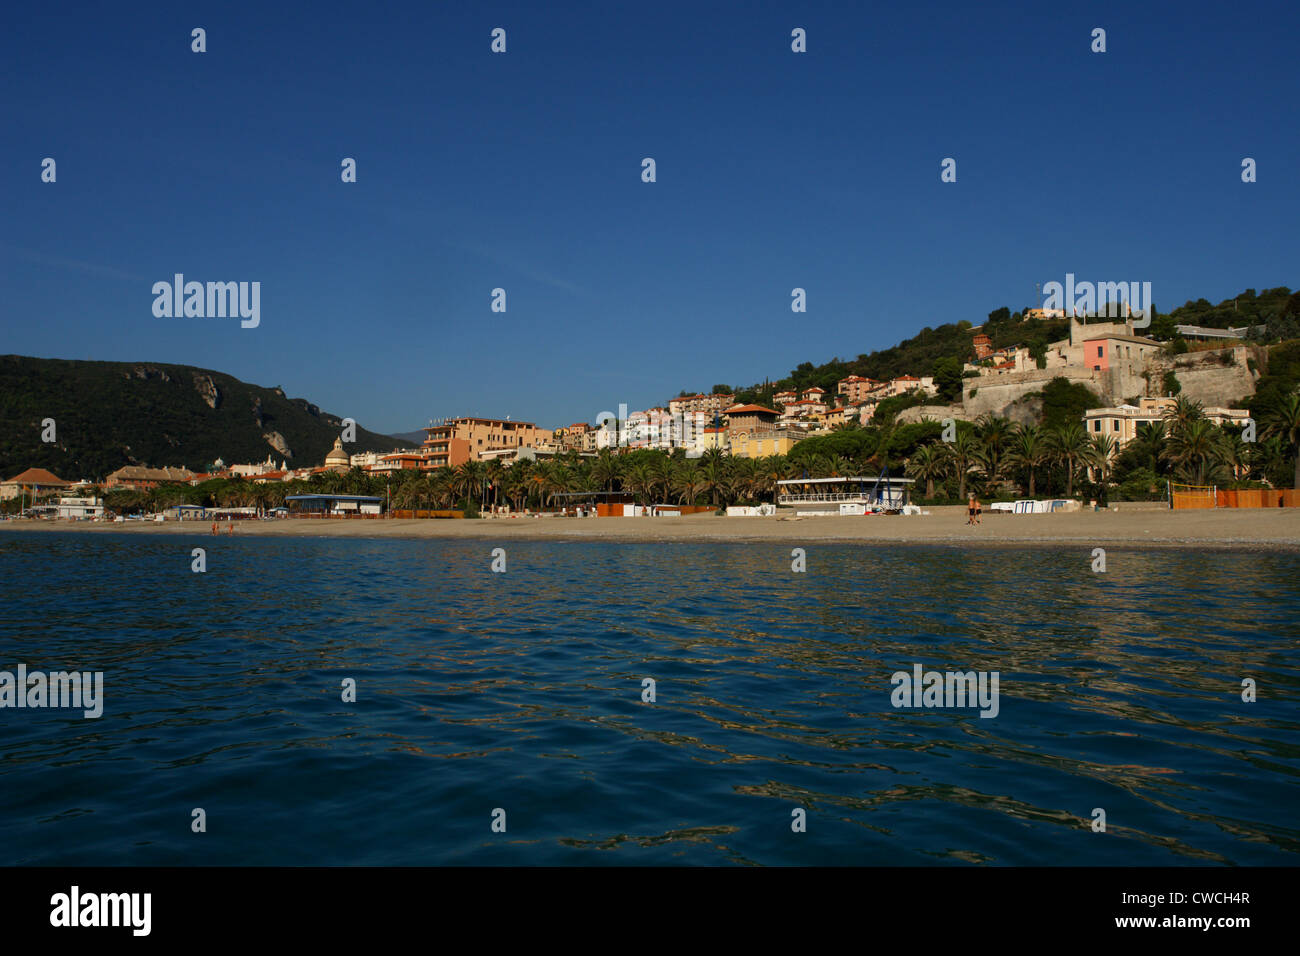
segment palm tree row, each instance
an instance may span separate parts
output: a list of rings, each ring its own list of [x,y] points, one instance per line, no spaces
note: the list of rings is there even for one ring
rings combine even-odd
[[[383,496],[393,509],[483,509],[493,506],[551,509],[595,492],[622,492],[641,504],[666,503],[715,506],[772,500],[782,479],[863,476],[889,469],[896,475],[900,462],[887,457],[887,430],[873,454],[851,457],[829,454],[794,454],[753,459],[734,457],[713,449],[697,459],[650,449],[619,453],[607,449],[590,458],[571,453],[548,460],[470,462],[429,472],[406,470],[383,476],[362,471],[326,472],[305,480],[260,485],[239,479],[215,479],[200,486],[166,485],[151,492],[112,492],[107,503],[113,510],[159,509],[182,503],[268,509],[282,505],[287,495],[311,493]],[[1205,418],[1199,404],[1180,398],[1161,422],[1143,423],[1121,454],[1112,435],[1089,434],[1078,421],[1052,427],[1017,424],[1004,417],[987,415],[972,423],[958,422],[948,433],[921,444],[903,462],[906,474],[923,484],[925,500],[964,499],[970,491],[990,495],[1018,489],[1033,498],[1045,487],[1072,497],[1082,482],[1104,497],[1107,488],[1133,474],[1162,485],[1165,478],[1200,485],[1262,479],[1300,481],[1300,397],[1293,395],[1262,415],[1260,441],[1245,441],[1237,429],[1217,427]]]

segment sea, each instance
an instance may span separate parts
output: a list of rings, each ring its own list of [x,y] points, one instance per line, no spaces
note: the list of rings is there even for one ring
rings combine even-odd
[[[0,530],[0,672],[101,672],[100,717],[69,707],[0,707],[0,865],[668,865],[719,866],[1296,865],[1300,842],[1300,552],[1109,548],[1100,572],[1090,547],[964,547],[800,542],[666,543],[233,537]],[[901,677],[971,673],[997,692],[996,709],[940,692],[913,695]]]

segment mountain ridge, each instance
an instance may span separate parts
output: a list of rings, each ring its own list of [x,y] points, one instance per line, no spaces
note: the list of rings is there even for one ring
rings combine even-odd
[[[177,466],[200,472],[220,457],[226,464],[262,462],[269,456],[278,468],[282,460],[290,467],[319,466],[343,428],[343,420],[302,398],[289,398],[280,387],[257,386],[220,371],[173,363],[48,359],[10,354],[0,356],[0,457],[0,477],[7,478],[29,467],[45,468],[68,480],[102,478],[123,465]],[[398,439],[356,426],[355,441],[345,446],[349,452],[389,451],[401,444]]]

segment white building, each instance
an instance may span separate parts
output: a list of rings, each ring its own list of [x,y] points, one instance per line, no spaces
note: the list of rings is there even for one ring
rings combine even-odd
[[[77,519],[101,517],[103,513],[102,499],[95,497],[84,498],[72,497],[60,497],[57,503],[57,518]]]

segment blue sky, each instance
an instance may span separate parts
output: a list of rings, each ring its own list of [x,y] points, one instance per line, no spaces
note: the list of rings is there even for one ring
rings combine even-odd
[[[1030,304],[1039,282],[1150,280],[1157,307],[1300,282],[1296,216],[1300,154],[1294,38],[1300,17],[1287,3],[1182,3],[636,4],[105,4],[6,9],[0,193],[0,353],[200,365],[302,397],[378,431],[403,431],[455,414],[508,415],[553,426],[662,402],[679,391],[780,377],[797,364],[883,349],[925,327]],[[178,273],[199,281],[261,281],[261,326],[249,330],[230,318],[155,318],[151,286]],[[790,312],[791,288],[807,289],[807,314]],[[1258,183],[1241,183],[1242,157],[1258,161]],[[207,30],[207,53],[190,52],[191,28]],[[792,28],[807,30],[808,53],[790,52]],[[957,183],[939,182],[943,158],[957,159]],[[357,183],[340,182],[342,158],[357,159]],[[489,51],[493,27],[507,30],[507,53]],[[1092,28],[1107,30],[1107,53],[1090,52]],[[57,160],[57,183],[40,182],[42,158]],[[642,157],[656,159],[657,183],[641,182]],[[507,313],[489,311],[494,287],[506,289]]]

